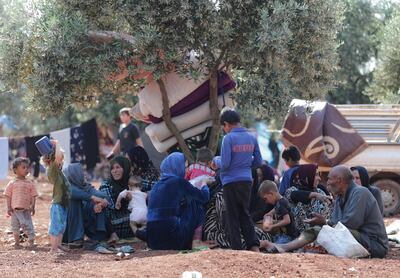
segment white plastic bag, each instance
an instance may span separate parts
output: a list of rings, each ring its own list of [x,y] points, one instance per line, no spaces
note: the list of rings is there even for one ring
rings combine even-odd
[[[206,182],[204,181],[211,182],[215,181],[215,178],[207,175],[202,175],[188,181],[197,188],[200,189],[205,185],[206,185]]]
[[[338,257],[355,258],[359,258],[366,257],[370,255],[368,251],[358,242],[347,228],[339,221],[336,226],[333,228],[327,225],[324,225],[318,235],[317,239],[317,243],[324,247],[328,253]]]
[[[395,220],[394,222],[387,227],[386,226],[386,231],[388,235],[394,235],[398,233],[400,233],[400,220]]]

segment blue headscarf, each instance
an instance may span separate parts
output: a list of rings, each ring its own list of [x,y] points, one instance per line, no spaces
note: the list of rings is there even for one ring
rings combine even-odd
[[[161,173],[163,177],[168,176],[177,176],[183,178],[185,175],[185,158],[183,154],[178,152],[174,152],[167,156],[162,162],[160,167]]]

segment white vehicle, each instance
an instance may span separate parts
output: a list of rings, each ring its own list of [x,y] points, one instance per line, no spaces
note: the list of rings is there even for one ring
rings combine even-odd
[[[381,189],[385,215],[392,215],[400,211],[400,105],[336,105],[336,107],[365,140],[369,147],[351,159],[344,163],[349,166],[363,166],[368,170],[370,177],[370,182]]]

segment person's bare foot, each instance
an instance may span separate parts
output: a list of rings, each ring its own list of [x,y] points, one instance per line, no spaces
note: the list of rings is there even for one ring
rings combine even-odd
[[[268,249],[274,247],[274,244],[272,242],[265,240],[261,240],[260,243],[260,248]]]
[[[106,242],[109,244],[116,243],[119,239],[118,235],[116,233],[112,233],[108,241]]]
[[[260,252],[260,248],[258,246],[254,246],[250,248],[249,251],[256,252]]]
[[[264,240],[262,241],[260,241],[260,248],[263,248],[267,250],[267,252],[270,251],[272,253],[283,253],[286,251],[278,244],[277,244]]]

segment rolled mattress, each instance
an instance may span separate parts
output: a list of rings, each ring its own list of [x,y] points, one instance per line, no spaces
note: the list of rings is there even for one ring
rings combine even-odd
[[[179,131],[183,131],[199,124],[207,121],[211,119],[211,111],[209,105],[209,100],[194,109],[179,116],[173,117],[172,120],[177,127]],[[148,135],[155,138],[160,142],[172,136],[171,132],[169,130],[164,121],[156,124],[151,124],[147,126],[145,130]],[[234,102],[229,93],[225,93],[223,98],[222,95],[218,97],[219,108],[222,108],[224,104],[224,98],[225,100],[225,105],[232,107],[234,106]]]

